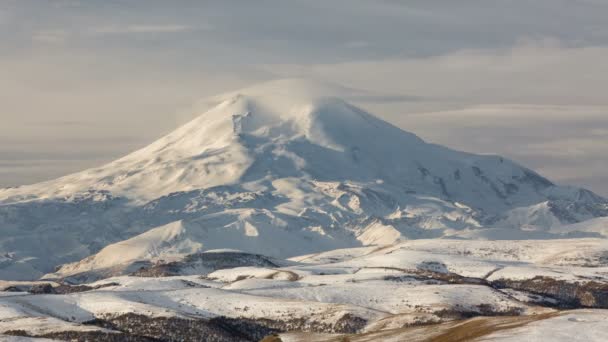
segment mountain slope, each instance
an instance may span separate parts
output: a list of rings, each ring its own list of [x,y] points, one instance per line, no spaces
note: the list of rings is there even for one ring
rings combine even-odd
[[[559,237],[550,227],[608,215],[608,201],[586,190],[557,186],[531,170],[498,156],[478,156],[431,144],[331,95],[344,95],[345,89],[298,80],[285,80],[267,83],[215,98],[217,105],[182,127],[144,148],[106,165],[40,184],[0,190],[0,226],[5,234],[0,239],[0,250],[5,256],[0,265],[0,278],[33,278],[49,272],[59,264],[80,260],[111,244],[134,237],[156,227],[180,226],[180,236],[188,241],[188,253],[217,248],[232,248],[279,257],[284,257],[350,246],[391,243],[404,239],[450,236],[474,236],[483,226],[518,231],[523,226],[532,226],[546,237]],[[153,235],[154,246],[167,246],[167,250],[182,250],[173,244],[185,241],[170,234]],[[151,257],[145,251],[140,258]]]

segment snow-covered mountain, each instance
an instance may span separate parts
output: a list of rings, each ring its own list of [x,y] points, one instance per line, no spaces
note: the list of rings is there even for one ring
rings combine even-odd
[[[604,237],[603,230],[556,229],[562,226],[608,215],[608,201],[587,190],[556,185],[534,172],[500,156],[475,155],[428,143],[340,99],[348,97],[348,89],[298,80],[285,80],[266,83],[214,98],[215,105],[191,122],[144,148],[106,165],[43,183],[0,190],[0,279],[32,279],[53,271],[60,264],[78,262],[64,267],[71,274],[99,269],[118,268],[143,260],[167,259],[219,248],[229,248],[276,257],[287,257],[344,247],[393,243],[407,239],[446,237],[465,238],[553,238],[565,236]]]

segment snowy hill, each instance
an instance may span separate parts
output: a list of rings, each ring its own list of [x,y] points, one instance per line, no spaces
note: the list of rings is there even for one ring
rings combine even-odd
[[[338,248],[393,243],[407,239],[449,237],[555,238],[573,235],[603,237],[603,230],[560,230],[556,227],[608,215],[608,201],[587,190],[557,186],[531,170],[498,156],[483,156],[460,152],[426,142],[340,99],[349,97],[349,89],[299,80],[285,80],[267,83],[214,98],[216,105],[189,123],[142,149],[106,165],[43,183],[0,190],[0,279],[33,279],[53,271],[55,266],[88,258],[79,264],[84,272],[99,268],[106,269],[137,261],[180,256],[220,248],[230,248],[277,257],[288,257]]]
[[[605,341],[608,318],[607,243],[607,239],[584,239],[533,241],[482,241],[435,239],[406,241],[392,245],[341,249],[280,260],[226,250],[202,253],[197,257],[166,263],[168,273],[140,272],[130,275],[113,277],[77,286],[52,282],[0,282],[0,336],[26,336],[67,340],[122,341],[258,341],[269,334],[280,334],[282,341],[343,341],[345,336],[354,341],[433,341],[436,335],[447,341],[459,340],[455,336],[475,336],[495,340],[498,334],[516,340],[535,340],[534,329],[541,329],[543,339],[554,341]],[[119,250],[105,250],[100,253],[109,258],[116,257]],[[125,258],[136,257],[144,250],[135,249]],[[174,226],[166,232],[179,233],[179,226]]]

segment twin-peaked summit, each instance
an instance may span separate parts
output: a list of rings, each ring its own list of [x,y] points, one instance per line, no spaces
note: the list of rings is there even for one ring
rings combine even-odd
[[[228,185],[245,185],[249,187],[271,189],[273,180],[288,178],[333,182],[350,182],[389,190],[396,193],[428,195],[457,202],[494,213],[515,206],[537,203],[553,193],[552,183],[529,170],[497,156],[481,156],[455,151],[425,142],[413,134],[402,130],[340,99],[358,96],[356,90],[308,81],[291,79],[270,82],[216,97],[217,105],[182,127],[144,148],[106,165],[41,184],[0,191],[0,201],[11,202],[27,198],[59,198],[90,190],[106,191],[138,203],[143,203],[172,193]]]
[[[429,143],[344,101],[370,95],[352,89],[299,80],[283,80],[270,82],[213,98],[214,106],[182,127],[144,148],[106,165],[39,184],[0,190],[0,227],[6,232],[0,240],[0,253],[8,257],[0,265],[0,275],[42,274],[59,263],[78,260],[98,251],[109,244],[134,237],[151,229],[179,222],[180,233],[170,240],[203,250],[214,248],[234,248],[278,256],[287,256],[344,246],[393,242],[405,238],[453,236],[468,237],[484,236],[482,227],[507,228],[513,231],[499,235],[517,237],[521,227],[549,234],[553,226],[608,215],[606,200],[586,190],[556,186],[534,172],[498,156],[482,156],[456,151]],[[134,239],[162,257],[162,250],[177,250],[172,241],[150,241],[150,236],[174,236],[160,233]]]

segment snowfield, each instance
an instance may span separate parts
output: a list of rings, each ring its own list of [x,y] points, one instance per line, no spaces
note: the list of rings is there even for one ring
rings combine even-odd
[[[499,156],[470,154],[429,143],[341,100],[349,97],[350,89],[300,80],[280,80],[211,98],[212,106],[194,120],[141,149],[111,163],[43,183],[0,190],[0,341],[27,341],[31,338],[58,340],[149,341],[256,341],[267,337],[272,341],[368,341],[533,340],[542,336],[555,341],[588,340],[604,341],[608,304],[608,201],[588,190],[557,185],[533,171]]]

